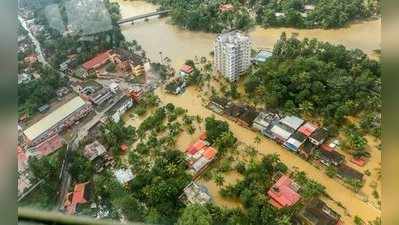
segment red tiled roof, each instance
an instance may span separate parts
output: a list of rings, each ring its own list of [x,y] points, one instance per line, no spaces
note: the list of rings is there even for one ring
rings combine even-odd
[[[268,195],[271,199],[270,203],[278,208],[281,208],[288,207],[293,205],[299,201],[301,197],[293,188],[292,186],[294,182],[287,176],[283,175],[273,186],[267,193]]]
[[[192,73],[193,69],[191,66],[187,65],[183,65],[180,69],[180,71],[184,72],[184,73],[188,74]]]
[[[353,158],[349,161],[351,162],[358,166],[363,167],[366,163],[366,159],[364,158]]]
[[[305,135],[309,137],[318,127],[315,125],[309,122],[307,122],[299,128],[298,131]]]
[[[205,146],[206,144],[203,140],[199,140],[197,141],[193,144],[189,146],[186,150],[187,153],[193,155]]]
[[[106,63],[109,58],[109,54],[108,51],[99,54],[93,58],[83,64],[82,67],[86,70],[90,70],[102,65]]]
[[[87,181],[86,183],[82,183],[75,185],[73,193],[68,193],[65,205],[67,213],[70,214],[74,214],[76,210],[76,206],[79,204],[87,203],[89,201],[84,197],[86,185],[89,183]],[[69,200],[71,195],[72,195],[72,199],[70,200]]]
[[[206,159],[211,160],[215,157],[216,153],[216,150],[214,148],[210,147],[208,147],[208,149],[207,147],[203,153],[203,155]]]

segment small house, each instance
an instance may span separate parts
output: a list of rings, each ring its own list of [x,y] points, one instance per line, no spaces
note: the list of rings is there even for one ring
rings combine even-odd
[[[207,107],[213,111],[219,114],[222,114],[229,102],[227,98],[215,96],[213,96],[210,98],[210,102],[209,102]]]
[[[280,123],[285,125],[293,129],[293,130],[297,130],[304,122],[304,120],[298,117],[294,116],[287,116],[280,120]]]
[[[107,112],[108,117],[112,119],[115,123],[118,123],[120,120],[123,114],[133,106],[133,100],[129,97],[125,95],[121,98],[121,99],[112,106]]]
[[[78,210],[78,208],[81,204],[85,204],[89,202],[92,191],[88,181],[84,183],[76,184],[74,188],[74,191],[67,194],[65,199],[64,206],[65,209],[67,214],[71,215],[75,214]]]
[[[309,139],[306,139],[304,143],[301,147],[299,153],[303,158],[307,160],[313,155],[314,151],[316,148],[316,147],[312,142],[311,143]]]
[[[287,139],[283,144],[283,146],[295,152],[298,152],[301,146],[302,146],[306,139],[306,136],[304,135],[300,132],[297,131]]]
[[[190,171],[194,176],[198,176],[209,164],[209,163],[213,161],[217,153],[217,152],[214,148],[210,147],[208,142],[202,140],[198,140],[187,148],[186,151],[186,157],[189,165]]]
[[[185,65],[182,66],[179,71],[177,75],[179,76],[177,77],[180,77],[184,79],[186,79],[186,77],[192,74],[193,70],[194,69],[190,66],[185,64]]]
[[[165,88],[167,92],[177,95],[183,93],[185,89],[186,85],[186,84],[185,80],[179,77],[178,77],[174,79],[173,79],[168,83],[166,84]]]
[[[321,145],[318,149],[318,151],[321,163],[322,163],[327,166],[334,165],[334,166],[338,166],[344,162],[345,158],[345,157],[334,149],[330,147],[327,145]]]
[[[328,134],[327,129],[323,128],[318,128],[309,136],[309,140],[314,144],[318,146],[324,143],[324,142],[328,136]]]
[[[259,114],[254,107],[246,106],[241,114],[239,115],[238,120],[239,125],[246,127],[251,127],[253,123],[253,122],[258,115]]]
[[[286,125],[279,122],[271,127],[269,131],[269,129],[264,130],[264,134],[269,137],[273,139],[279,143],[284,143],[295,131],[294,129]]]
[[[265,129],[274,121],[278,121],[279,120],[279,116],[276,114],[269,112],[259,112],[258,116],[257,116],[253,122],[252,127],[254,129],[262,132]]]
[[[298,132],[299,132],[306,136],[307,137],[311,136],[313,133],[318,127],[315,125],[309,122],[307,122],[304,124],[300,127],[299,126]]]
[[[48,111],[50,108],[51,107],[47,104],[43,105],[38,108],[38,110],[40,113],[44,113]]]
[[[245,110],[245,108],[241,106],[237,105],[233,103],[232,103],[228,105],[227,106],[224,111],[224,114],[230,117],[234,120],[236,120]]]
[[[194,182],[192,182],[184,188],[182,195],[179,196],[179,198],[183,203],[187,205],[192,204],[198,204],[203,205],[207,203],[211,202],[211,197],[206,187],[198,184]]]
[[[259,51],[257,55],[256,55],[254,59],[254,63],[263,63],[267,61],[268,59],[272,57],[272,52],[266,50],[263,50]]]
[[[304,225],[339,225],[343,223],[340,220],[340,215],[327,206],[327,204],[319,199],[312,199],[299,213],[299,217],[301,221],[302,221]]]
[[[344,180],[354,180],[363,181],[363,173],[360,172],[349,166],[345,164],[341,164],[337,169],[337,177]]]
[[[268,191],[267,193],[270,198],[269,202],[274,206],[279,209],[292,206],[296,204],[301,198],[300,194],[298,193],[299,187],[299,185],[297,184],[291,179],[286,175],[282,175],[277,181]]]
[[[128,94],[134,101],[134,102],[138,103],[141,99],[144,94],[144,90],[141,87],[135,86],[129,90]]]
[[[91,161],[92,161],[98,157],[104,155],[106,152],[106,150],[104,146],[96,140],[92,143],[85,146],[83,153],[83,155]]]

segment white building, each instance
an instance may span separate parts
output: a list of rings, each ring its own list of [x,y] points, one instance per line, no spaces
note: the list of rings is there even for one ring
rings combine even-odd
[[[222,74],[230,81],[237,81],[240,75],[247,70],[250,66],[251,41],[250,41],[249,37],[237,31],[233,31],[226,33],[220,34],[217,38],[215,42],[214,51],[214,59],[215,69]]]

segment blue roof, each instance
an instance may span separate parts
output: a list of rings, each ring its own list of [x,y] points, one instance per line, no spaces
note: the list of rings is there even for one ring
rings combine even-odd
[[[265,62],[266,60],[272,56],[272,52],[265,50],[261,50],[257,55],[255,58],[255,60],[261,62]]]

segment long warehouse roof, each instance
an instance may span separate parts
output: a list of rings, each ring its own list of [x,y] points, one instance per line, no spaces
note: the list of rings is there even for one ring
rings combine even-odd
[[[24,131],[25,136],[30,140],[33,140],[61,121],[80,108],[86,104],[84,100],[80,97],[79,96],[74,98],[57,109]]]

